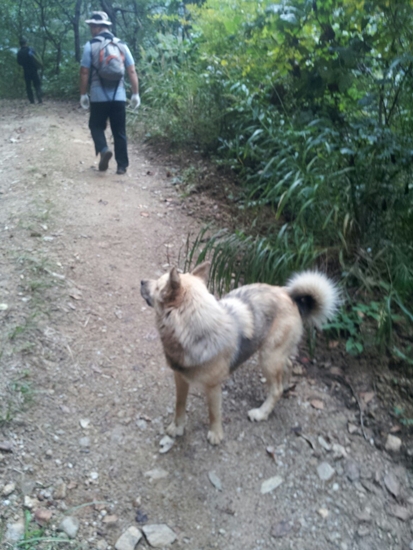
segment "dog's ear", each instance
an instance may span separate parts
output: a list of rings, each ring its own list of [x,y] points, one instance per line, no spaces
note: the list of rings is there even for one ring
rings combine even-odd
[[[181,284],[180,276],[176,268],[174,267],[173,267],[170,272],[169,277],[169,283],[168,283],[171,288],[176,290],[180,288]]]
[[[210,261],[206,261],[201,264],[195,267],[191,274],[200,278],[204,280],[205,284],[207,284],[208,280],[211,263]]]
[[[180,276],[176,268],[174,266],[170,271],[168,280],[162,292],[163,298],[165,302],[172,302],[177,296],[180,291],[181,287],[181,281]]]

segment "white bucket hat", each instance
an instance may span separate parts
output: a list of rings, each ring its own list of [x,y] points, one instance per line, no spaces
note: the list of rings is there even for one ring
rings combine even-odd
[[[96,12],[92,12],[92,14],[91,19],[86,20],[85,23],[90,25],[107,26],[111,26],[112,24],[106,12],[100,11],[94,11]]]

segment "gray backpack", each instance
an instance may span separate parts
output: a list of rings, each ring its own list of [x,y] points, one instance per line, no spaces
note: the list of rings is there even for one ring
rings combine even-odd
[[[96,36],[91,42],[92,67],[95,69],[103,85],[106,83],[111,86],[117,83],[118,85],[125,74],[125,55],[119,39],[115,37],[109,38],[102,36]]]

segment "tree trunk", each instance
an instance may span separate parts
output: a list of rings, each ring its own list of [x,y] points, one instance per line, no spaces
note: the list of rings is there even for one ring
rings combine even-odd
[[[116,13],[114,9],[113,8],[111,0],[101,0],[101,4],[102,10],[106,12],[110,19],[112,23],[112,31],[115,36],[116,36]]]
[[[81,51],[80,40],[79,25],[81,12],[82,0],[76,0],[74,17],[73,18],[74,43],[75,55],[76,62],[80,62],[81,58]]]
[[[61,43],[60,43],[56,45],[56,59],[55,74],[58,75],[60,74],[61,57],[62,55],[61,47]]]

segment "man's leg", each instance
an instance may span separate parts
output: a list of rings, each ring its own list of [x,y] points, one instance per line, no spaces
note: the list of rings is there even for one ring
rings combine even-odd
[[[95,146],[96,155],[101,154],[101,159],[99,163],[99,170],[103,171],[107,170],[109,161],[112,156],[112,153],[108,147],[105,135],[105,131],[107,123],[107,119],[110,113],[110,102],[90,102],[90,111],[89,126]]]
[[[111,104],[110,115],[109,119],[114,140],[115,157],[118,167],[117,174],[124,174],[129,164],[127,149],[126,124],[126,102],[114,101]]]
[[[33,90],[32,92],[31,82],[31,78],[29,77],[25,77],[26,90],[29,101],[33,104],[34,103]]]
[[[92,138],[94,142],[96,155],[98,155],[101,151],[107,147],[107,143],[105,135],[106,123],[109,114],[108,105],[111,105],[107,102],[90,102],[90,109],[89,128],[91,132]]]
[[[38,103],[42,103],[42,97],[41,82],[39,77],[37,73],[36,73],[33,78],[33,83],[35,90]]]

